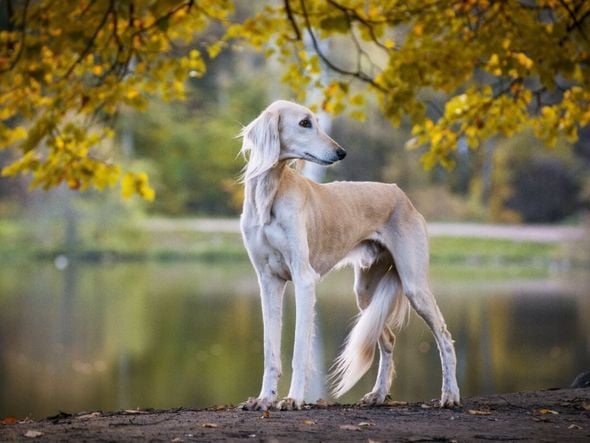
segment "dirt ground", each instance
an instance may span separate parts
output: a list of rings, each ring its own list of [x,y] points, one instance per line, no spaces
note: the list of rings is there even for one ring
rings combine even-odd
[[[140,410],[109,412],[83,412],[75,414],[62,413],[41,421],[18,421],[10,417],[3,418],[0,428],[0,442],[35,440],[39,442],[70,441],[101,442],[112,441],[156,441],[175,442],[237,440],[264,441],[354,441],[449,442],[479,441],[590,442],[590,388],[580,388],[506,394],[463,399],[463,407],[449,410],[437,408],[436,402],[416,403],[392,402],[386,406],[370,407],[318,404],[307,406],[303,411],[273,411],[269,413],[241,411],[231,407],[219,407],[202,410],[179,409],[175,410]]]

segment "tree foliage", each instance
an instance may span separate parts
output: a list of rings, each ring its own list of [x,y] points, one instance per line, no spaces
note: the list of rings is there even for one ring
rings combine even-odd
[[[0,35],[0,147],[15,146],[20,154],[14,163],[3,169],[3,175],[33,172],[33,184],[48,188],[65,181],[71,188],[106,187],[123,179],[123,193],[154,197],[146,177],[142,173],[122,172],[117,158],[100,144],[109,133],[109,118],[126,105],[144,110],[148,97],[156,95],[166,99],[184,98],[184,83],[189,76],[200,76],[205,71],[206,55],[213,58],[222,48],[247,43],[284,66],[283,80],[301,101],[312,88],[321,88],[324,97],[315,107],[336,114],[343,112],[362,120],[367,93],[374,94],[384,115],[395,125],[407,116],[413,124],[413,138],[407,146],[427,148],[421,159],[425,169],[438,164],[452,168],[459,140],[476,149],[482,141],[496,134],[510,136],[531,126],[538,138],[552,146],[560,136],[575,142],[580,127],[590,123],[590,2],[579,0],[426,0],[286,0],[268,3],[257,13],[233,19],[234,1],[89,0],[78,2],[7,0],[4,14],[8,18]],[[219,24],[223,34],[204,34],[212,22]],[[88,120],[98,118],[102,124],[89,126]],[[319,76],[323,68],[332,72],[332,76]]]
[[[264,90],[255,79],[244,76],[228,85],[228,91],[215,85],[211,78],[219,71],[230,69],[225,62],[222,68],[215,63],[209,63],[207,76],[201,80],[188,83],[186,102],[179,103],[152,102],[145,112],[128,113],[121,121],[132,134],[135,153],[154,167],[149,168],[154,187],[158,190],[158,199],[149,208],[155,212],[173,215],[190,214],[203,214],[219,216],[235,215],[242,202],[242,187],[235,181],[243,162],[236,156],[236,141],[232,135],[239,133],[240,125],[227,111],[227,107],[249,111],[245,121],[255,118],[257,112],[266,105]]]
[[[216,50],[205,43],[197,48],[193,44],[195,35],[207,28],[211,21],[221,21],[233,10],[231,1],[142,1],[91,0],[76,2],[57,2],[50,0],[3,1],[5,25],[0,32],[0,147],[14,146],[21,152],[16,161],[3,169],[2,174],[7,176],[30,171],[33,176],[32,185],[50,188],[64,182],[72,189],[103,188],[120,182],[123,197],[138,194],[149,200],[153,199],[154,193],[144,172],[122,171],[120,161],[104,141],[112,136],[112,118],[124,107],[145,109],[149,96],[155,95],[167,99],[183,99],[186,79],[190,76],[201,76],[205,71],[203,50]]]
[[[496,134],[509,136],[531,126],[539,138],[553,146],[560,135],[575,142],[578,128],[590,122],[590,3],[583,0],[494,1],[490,0],[406,0],[284,0],[281,6],[270,7],[229,32],[249,40],[254,46],[266,47],[267,54],[275,54],[287,67],[284,79],[302,96],[310,85],[323,86],[325,94],[323,109],[337,113],[351,107],[355,115],[363,101],[360,92],[352,93],[352,85],[364,87],[377,96],[382,112],[395,124],[408,115],[414,124],[410,147],[429,146],[421,161],[428,169],[438,164],[452,168],[458,141],[463,138],[472,149],[478,147],[482,140]],[[322,49],[318,41],[345,39],[347,52],[354,54],[346,60],[338,60]],[[339,75],[327,84],[320,84],[317,74],[321,63]],[[424,91],[434,91],[444,94],[442,110],[430,100]],[[306,36],[316,52],[312,57],[304,51]]]

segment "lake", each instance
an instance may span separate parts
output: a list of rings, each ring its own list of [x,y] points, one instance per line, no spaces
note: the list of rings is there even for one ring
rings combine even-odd
[[[24,262],[17,265],[3,264],[0,270],[0,417],[8,416],[41,418],[61,412],[143,408],[202,407],[223,404],[235,404],[258,393],[262,370],[262,327],[256,279],[248,262],[216,263],[192,262],[158,263],[69,263],[61,262]],[[440,263],[433,268],[433,289],[456,343],[459,382],[463,396],[568,386],[577,374],[590,368],[590,282],[585,274],[558,274],[531,278],[485,278],[485,271],[448,273]],[[314,342],[317,379],[310,387],[309,400],[329,398],[324,379],[350,327],[356,310],[352,287],[352,271],[346,269],[329,275],[318,287],[317,330]],[[399,333],[394,356],[397,372],[392,391],[393,399],[409,401],[428,400],[439,397],[441,377],[437,351],[432,336],[421,320],[413,314],[410,325]],[[294,323],[294,299],[289,289],[285,306],[281,395],[288,390]],[[353,402],[373,387],[374,370],[340,401]]]

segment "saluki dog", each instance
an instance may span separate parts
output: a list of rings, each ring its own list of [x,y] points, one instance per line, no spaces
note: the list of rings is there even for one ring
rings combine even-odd
[[[338,182],[318,184],[300,175],[289,165],[291,160],[306,160],[327,166],[345,157],[346,152],[319,127],[317,119],[309,109],[291,102],[281,100],[273,103],[240,132],[243,139],[241,151],[248,159],[244,170],[245,198],[240,224],[245,245],[257,275],[260,291],[264,330],[264,369],[261,393],[241,404],[244,409],[255,410],[276,407],[280,409],[299,409],[303,406],[308,372],[312,364],[311,349],[314,320],[315,286],[319,279],[340,263],[351,263],[354,268],[354,287],[360,314],[333,369],[334,394],[337,398],[350,389],[371,366],[377,345],[380,356],[378,375],[373,389],[360,400],[366,404],[383,404],[389,391],[394,371],[392,356],[395,338],[389,326],[401,326],[406,320],[411,305],[432,330],[439,350],[442,368],[442,388],[441,407],[452,407],[459,404],[460,396],[456,378],[456,358],[452,339],[430,289],[428,279],[428,240],[424,219],[397,185],[372,182]],[[277,402],[278,381],[281,374],[281,334],[283,295],[288,280],[294,283],[296,318],[291,384],[287,397]]]

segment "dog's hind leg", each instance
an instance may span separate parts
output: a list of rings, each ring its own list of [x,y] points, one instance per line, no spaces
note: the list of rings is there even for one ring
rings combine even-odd
[[[361,404],[371,405],[383,403],[389,393],[395,370],[392,354],[395,343],[395,336],[387,324],[385,326],[378,340],[379,354],[379,367],[377,377],[373,389],[368,393],[364,395],[360,401]],[[395,284],[393,288],[396,297],[401,295],[399,291],[401,287],[397,274],[391,266],[391,261],[382,261],[365,270],[355,265],[355,293],[357,297],[357,301],[360,311],[364,310],[369,305],[377,285],[382,278],[389,278],[393,279]],[[391,312],[387,314],[390,316]]]
[[[441,313],[436,303],[433,295],[429,287],[425,286],[413,286],[410,284],[405,291],[413,307],[416,311],[424,320],[431,330],[435,338],[439,351],[442,369],[442,391],[440,403],[440,407],[452,407],[460,404],[460,397],[459,390],[456,379],[456,357],[452,338]]]
[[[380,357],[379,362],[378,374],[373,389],[362,397],[359,403],[362,405],[372,405],[384,403],[389,393],[395,372],[395,368],[392,356],[395,343],[395,335],[387,325],[383,331],[378,343]]]
[[[392,252],[402,284],[403,290],[416,312],[420,315],[432,331],[439,351],[442,369],[442,393],[440,403],[441,407],[452,407],[460,404],[460,396],[456,378],[456,357],[452,338],[430,288],[428,277],[428,241],[425,224],[422,216],[413,210],[400,215],[403,220],[393,220],[392,231],[393,235],[387,239],[387,246]]]
[[[442,369],[442,391],[440,403],[440,407],[452,407],[460,404],[460,397],[459,390],[456,379],[456,357],[452,338],[432,293],[429,288],[424,286],[416,287],[408,286],[406,293],[412,305],[416,311],[424,320],[432,331],[436,341],[440,356]]]

